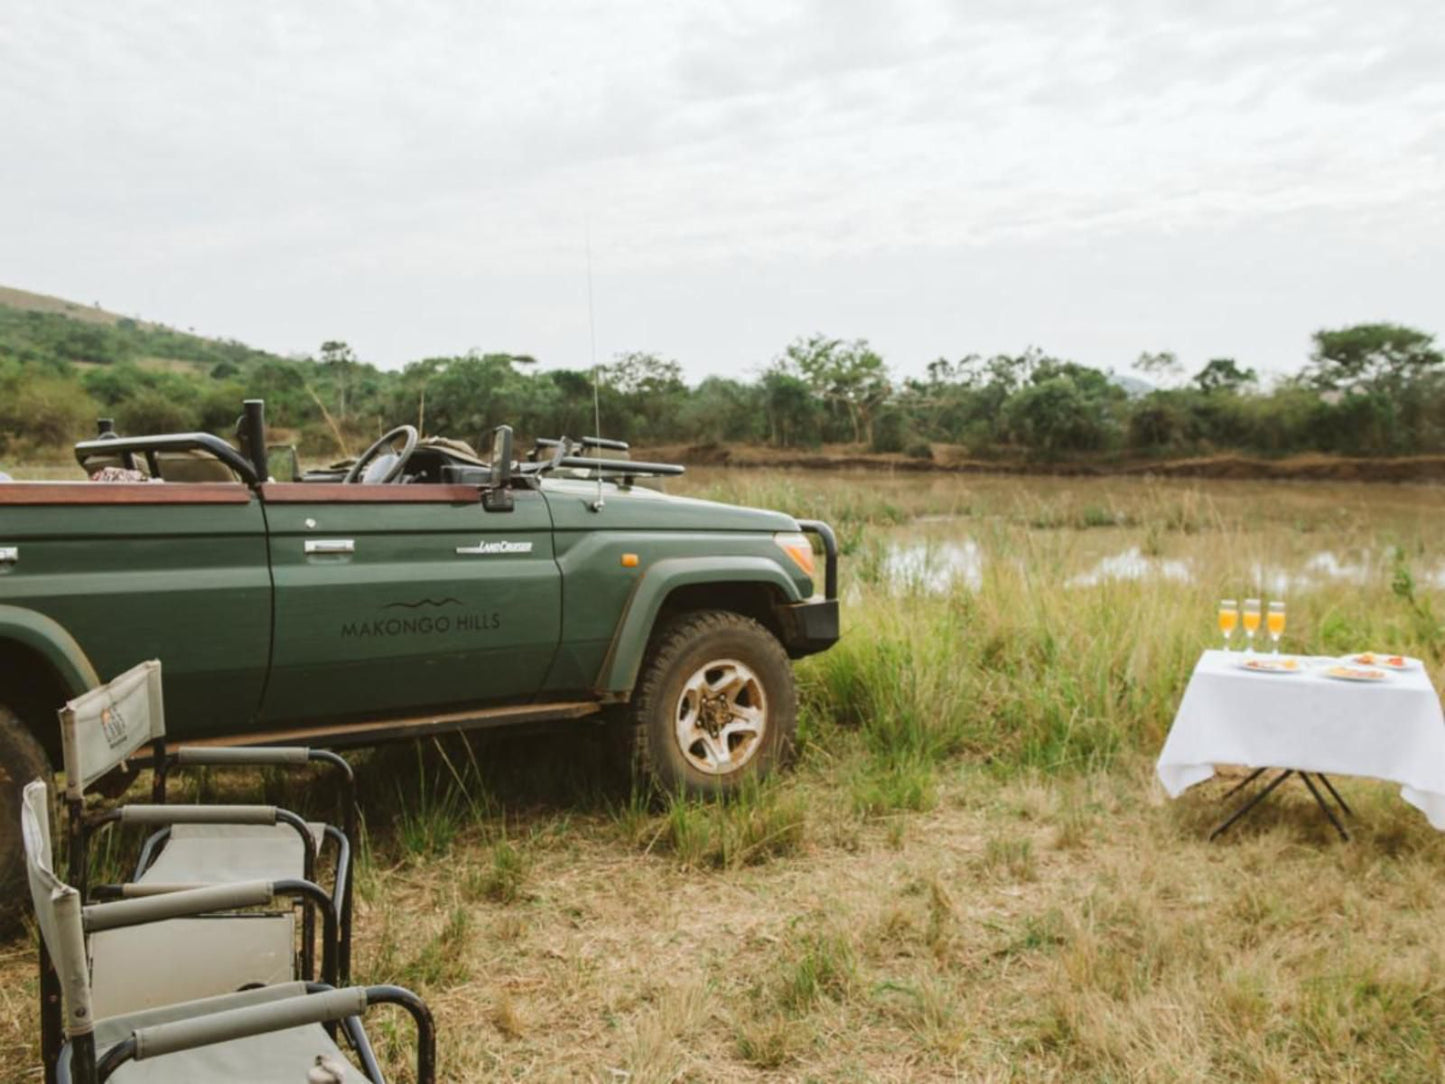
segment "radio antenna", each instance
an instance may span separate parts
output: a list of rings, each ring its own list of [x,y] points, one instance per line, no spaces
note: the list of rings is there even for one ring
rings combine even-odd
[[[593,287],[592,260],[590,237],[590,218],[584,221],[590,348],[593,381],[594,401],[594,435],[599,438],[602,434],[600,422],[600,373],[597,360]],[[593,512],[600,512],[604,506],[602,472],[599,467],[597,471],[597,497],[590,507]]]

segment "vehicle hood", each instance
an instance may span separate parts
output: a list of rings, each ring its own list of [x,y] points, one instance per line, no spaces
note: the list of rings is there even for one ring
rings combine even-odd
[[[767,532],[797,531],[797,520],[784,513],[671,495],[641,487],[622,487],[606,482],[601,486],[602,510],[593,512],[592,507],[599,497],[596,481],[547,478],[540,485],[551,510],[555,526],[560,529],[642,529],[646,530]]]

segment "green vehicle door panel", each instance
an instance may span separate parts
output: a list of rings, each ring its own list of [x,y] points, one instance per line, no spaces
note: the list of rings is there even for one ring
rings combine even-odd
[[[538,690],[555,654],[560,628],[561,591],[547,506],[537,493],[519,492],[512,512],[486,512],[479,503],[267,503],[266,510],[276,591],[275,651],[262,714],[267,723],[334,717],[358,718],[529,697]],[[351,554],[306,553],[306,542],[351,542]]]
[[[271,630],[271,586],[261,509],[255,500],[245,504],[32,506],[6,507],[0,514],[0,542],[19,548],[19,560],[0,579],[0,603],[44,615],[69,633],[102,681],[148,658],[160,658],[164,664],[167,725],[171,734],[180,738],[241,730],[256,717],[266,672]]]

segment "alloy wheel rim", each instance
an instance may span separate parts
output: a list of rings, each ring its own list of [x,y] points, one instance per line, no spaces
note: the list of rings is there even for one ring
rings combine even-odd
[[[722,775],[737,771],[755,756],[763,741],[767,724],[767,699],[761,680],[749,666],[735,659],[720,659],[707,662],[694,671],[684,684],[674,712],[675,733],[679,748],[690,765],[704,774]]]

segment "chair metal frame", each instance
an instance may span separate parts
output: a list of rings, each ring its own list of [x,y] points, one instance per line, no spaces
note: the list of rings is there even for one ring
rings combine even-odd
[[[417,1027],[417,1084],[435,1084],[435,1029],[429,1010],[416,994],[397,986],[336,988],[328,983],[305,984],[302,992],[263,1003],[203,1014],[198,1002],[197,1015],[133,1030],[129,1037],[102,1051],[96,1049],[86,946],[88,934],[266,904],[291,887],[282,883],[246,882],[162,892],[110,902],[85,904],[80,891],[54,875],[49,818],[49,785],[39,778],[25,787],[21,816],[31,893],[41,934],[43,960],[55,960],[54,981],[63,991],[66,1039],[53,1051],[44,1050],[46,1077],[67,1084],[100,1084],[126,1063],[306,1025],[340,1026],[373,1084],[384,1080],[358,1016],[373,1004],[397,1004],[411,1015]],[[335,911],[328,896],[325,901],[334,935]]]
[[[352,844],[357,828],[354,775],[348,762],[333,752],[296,747],[211,748],[207,747],[166,747],[160,661],[150,660],[68,703],[59,713],[66,770],[65,802],[68,849],[67,876],[84,900],[133,900],[197,888],[194,884],[89,885],[89,848],[94,835],[115,824],[139,824],[157,828],[143,843],[132,880],[157,860],[175,824],[248,825],[284,825],[297,833],[302,845],[302,877],[276,879],[274,896],[302,909],[300,975],[305,981],[316,980],[315,914],[322,913],[321,981],[330,985],[350,983],[353,882]],[[327,823],[323,833],[336,850],[331,892],[317,885],[315,868],[319,845],[303,817],[273,806],[166,804],[166,780],[176,769],[189,766],[301,766],[314,762],[324,763],[340,772],[344,830]],[[152,801],[93,811],[86,808],[87,787],[116,768],[133,761],[153,767]],[[42,1047],[49,1067],[61,1043],[61,992],[45,944],[41,946],[40,969]],[[148,744],[149,758],[140,754]]]
[[[190,767],[245,767],[325,765],[335,770],[340,779],[341,827],[324,824],[324,834],[336,851],[332,897],[337,905],[339,918],[338,979],[343,985],[350,982],[354,876],[353,850],[359,831],[354,772],[348,760],[334,752],[300,746],[214,747],[184,745],[168,749],[162,737],[152,743],[151,765],[153,772],[152,804],[166,805],[168,778],[179,769]],[[168,834],[164,828],[145,839],[131,879],[138,880],[160,854]],[[296,818],[305,837],[307,862],[313,861],[312,838],[305,822]],[[305,877],[314,880],[314,870],[307,870]]]

